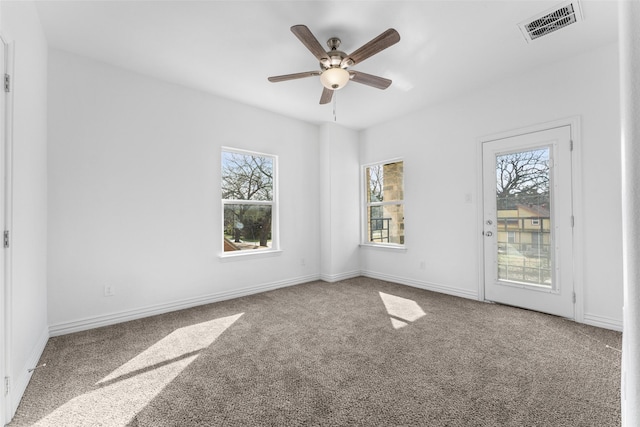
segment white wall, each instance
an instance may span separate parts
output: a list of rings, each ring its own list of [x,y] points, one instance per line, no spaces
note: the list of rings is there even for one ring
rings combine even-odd
[[[358,250],[360,236],[359,205],[359,154],[358,133],[333,123],[327,123],[320,126],[320,155],[319,159],[321,175],[320,209],[321,215],[321,276],[323,280],[331,282],[361,275]]]
[[[533,70],[528,74],[512,78],[464,97],[364,131],[361,136],[361,164],[401,156],[405,158],[406,212],[406,253],[369,249],[362,249],[362,268],[365,274],[472,298],[478,297],[479,282],[478,211],[481,207],[478,190],[479,137],[574,116],[581,116],[582,186],[583,215],[577,219],[584,246],[582,263],[583,293],[580,297],[585,322],[621,330],[622,310],[621,228],[619,121],[619,103],[617,45],[609,46],[569,59],[552,66]],[[472,203],[466,203],[466,195],[472,195]],[[427,269],[420,269],[420,261],[425,261]]]
[[[585,322],[616,328],[621,325],[621,296],[617,49],[612,45],[512,79],[461,98],[358,133],[328,123],[318,127],[142,76],[56,50],[50,51],[49,108],[49,322],[54,335],[144,314],[147,307],[154,312],[318,278],[336,280],[362,272],[367,275],[476,299],[479,291],[478,200],[479,137],[494,133],[578,115],[582,121],[583,216],[577,219],[583,231],[583,294],[579,296]],[[223,145],[280,155],[282,255],[229,261],[220,261],[219,151]],[[406,252],[358,247],[360,164],[404,157],[406,194]],[[104,285],[115,286],[116,296],[103,297]]]
[[[13,55],[9,62],[12,69],[13,86],[11,95],[13,106],[13,161],[12,246],[10,250],[12,261],[12,276],[9,286],[10,304],[9,308],[12,332],[9,337],[8,375],[11,379],[10,406],[7,416],[11,417],[15,410],[30,377],[27,370],[35,365],[43,350],[48,337],[47,322],[46,278],[47,198],[47,162],[47,45],[35,7],[31,2],[1,2],[0,7],[0,31],[5,41],[10,44]]]
[[[167,83],[57,50],[49,50],[49,322],[52,334],[59,334],[147,314],[312,280],[319,278],[318,127]],[[220,153],[222,145],[279,155],[280,232],[282,253],[221,260],[218,256],[221,251]],[[115,296],[103,296],[104,285],[114,286]]]

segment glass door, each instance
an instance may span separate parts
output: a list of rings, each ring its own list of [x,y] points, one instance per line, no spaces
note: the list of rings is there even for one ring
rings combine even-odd
[[[484,230],[485,272],[485,299],[571,318],[574,318],[573,297],[572,265],[571,161],[570,131],[568,126],[483,143]]]

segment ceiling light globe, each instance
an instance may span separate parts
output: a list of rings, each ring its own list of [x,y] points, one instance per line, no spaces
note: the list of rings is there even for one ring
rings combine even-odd
[[[338,90],[345,86],[348,82],[350,78],[349,72],[343,68],[337,67],[326,69],[321,75],[320,78],[321,82],[325,88],[333,90]]]

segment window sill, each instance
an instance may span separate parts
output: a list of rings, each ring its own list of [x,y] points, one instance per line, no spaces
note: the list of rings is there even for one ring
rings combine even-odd
[[[404,252],[408,251],[405,245],[382,244],[362,243],[359,245],[361,248],[370,249],[379,249],[393,251]]]
[[[229,253],[222,253],[217,256],[221,262],[232,261],[249,258],[259,258],[276,256],[280,255],[283,251],[279,249],[270,249],[272,250],[249,251],[236,251]]]

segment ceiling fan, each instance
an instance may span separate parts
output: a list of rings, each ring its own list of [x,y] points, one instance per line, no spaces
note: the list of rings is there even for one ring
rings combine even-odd
[[[389,29],[348,55],[338,49],[341,43],[340,38],[332,37],[327,42],[330,51],[326,51],[306,25],[295,25],[290,28],[294,34],[320,62],[320,70],[268,77],[270,82],[278,82],[315,76],[319,76],[324,87],[320,100],[320,104],[326,104],[330,102],[333,96],[333,92],[342,88],[351,80],[363,84],[380,89],[386,89],[393,82],[389,79],[353,70],[348,70],[348,68],[357,64],[387,48],[397,43],[400,39],[399,33],[394,29]]]

